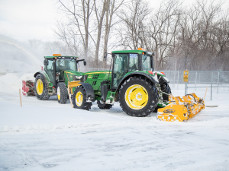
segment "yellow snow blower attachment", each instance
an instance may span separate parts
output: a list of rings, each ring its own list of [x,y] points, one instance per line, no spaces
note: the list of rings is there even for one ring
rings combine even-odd
[[[180,121],[180,122],[188,120],[188,119],[193,117],[198,114],[201,110],[205,108],[204,100],[201,98],[197,97],[195,93],[191,93],[193,94],[188,94],[184,96],[182,97],[184,98],[178,97],[174,97],[170,95],[169,99],[169,103],[166,107],[158,109],[158,113],[157,117],[159,120],[172,122],[175,121]]]

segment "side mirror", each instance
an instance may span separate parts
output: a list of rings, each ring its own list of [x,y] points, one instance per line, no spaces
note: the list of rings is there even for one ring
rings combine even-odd
[[[46,58],[44,61],[44,66],[47,66],[48,64],[48,60]]]
[[[76,63],[83,61],[84,65],[85,66],[86,66],[86,62],[85,59],[78,59],[80,60],[76,60]]]

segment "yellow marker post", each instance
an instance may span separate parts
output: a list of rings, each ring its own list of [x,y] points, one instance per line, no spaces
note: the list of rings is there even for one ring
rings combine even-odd
[[[183,77],[184,82],[188,82],[189,72],[188,70],[184,70]]]
[[[183,80],[185,83],[185,96],[187,93],[187,89],[188,87],[187,86],[189,74],[189,71],[188,70],[184,70],[183,76]]]

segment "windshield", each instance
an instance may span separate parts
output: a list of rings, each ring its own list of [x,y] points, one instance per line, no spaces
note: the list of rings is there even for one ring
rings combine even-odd
[[[145,71],[151,71],[152,70],[151,63],[151,56],[147,55],[143,55],[142,58],[142,70]]]
[[[56,71],[63,71],[68,70],[77,71],[77,67],[76,62],[74,59],[68,59],[64,58],[66,59],[57,59],[56,64]]]

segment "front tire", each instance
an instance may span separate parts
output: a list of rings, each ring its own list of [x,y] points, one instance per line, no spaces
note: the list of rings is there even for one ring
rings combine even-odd
[[[42,74],[38,74],[36,77],[34,87],[34,91],[37,98],[41,100],[48,100],[50,96],[49,97],[48,90],[48,86],[45,80],[45,78]]]
[[[59,82],[57,86],[57,94],[58,102],[61,104],[65,104],[67,102],[68,92],[64,82]]]
[[[159,99],[158,92],[154,84],[142,78],[138,77],[132,77],[122,83],[119,93],[120,101],[120,105],[124,112],[131,116],[142,117],[148,116],[151,112],[153,112],[156,106],[157,106],[158,100]]]
[[[86,99],[86,90],[81,86],[80,86],[76,88],[73,94],[72,98],[73,106],[74,108],[87,110],[91,109],[92,104],[91,102],[87,102]]]

